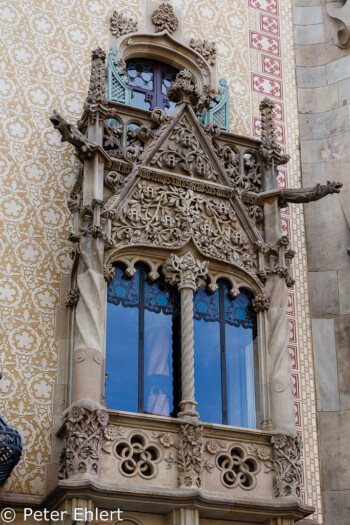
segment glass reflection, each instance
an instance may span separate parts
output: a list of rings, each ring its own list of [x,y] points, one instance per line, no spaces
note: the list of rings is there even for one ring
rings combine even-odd
[[[206,286],[199,288],[194,296],[194,313],[195,359],[195,393],[201,419],[210,422],[228,424],[241,427],[256,428],[255,377],[257,373],[257,366],[255,354],[257,350],[256,340],[256,315],[252,307],[250,295],[242,291],[236,298],[232,298],[229,293],[230,288],[226,282],[219,280],[218,289],[212,294],[208,293]]]
[[[106,384],[105,395],[108,408],[138,412],[136,411],[169,416],[174,410],[173,366],[174,356],[173,347],[178,354],[178,339],[174,331],[174,325],[178,322],[179,310],[179,300],[177,289],[165,283],[163,277],[152,283],[147,276],[148,270],[140,265],[131,279],[126,278],[122,267],[115,267],[115,277],[108,286],[107,325]]]

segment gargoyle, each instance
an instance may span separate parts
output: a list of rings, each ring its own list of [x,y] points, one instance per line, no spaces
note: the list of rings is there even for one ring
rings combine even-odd
[[[53,110],[53,114],[49,118],[53,125],[60,133],[62,142],[67,141],[75,146],[78,152],[78,155],[85,159],[89,159],[98,146],[97,143],[92,142],[87,139],[75,126],[69,123],[55,110]]]
[[[316,184],[316,186],[308,188],[292,189],[283,189],[282,191],[283,195],[280,202],[283,208],[288,202],[295,203],[307,203],[312,201],[316,201],[324,197],[329,194],[339,193],[342,186],[342,183],[332,181],[334,182],[327,181],[327,185]]]

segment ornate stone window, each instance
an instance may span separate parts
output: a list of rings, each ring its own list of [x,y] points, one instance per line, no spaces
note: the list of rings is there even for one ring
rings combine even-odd
[[[152,110],[156,107],[163,109],[167,114],[171,114],[175,107],[175,103],[169,100],[167,93],[167,89],[176,77],[178,70],[166,64],[160,62],[141,59],[132,59],[127,61],[126,68],[126,72],[129,78],[128,85],[131,91],[131,105],[145,109]]]

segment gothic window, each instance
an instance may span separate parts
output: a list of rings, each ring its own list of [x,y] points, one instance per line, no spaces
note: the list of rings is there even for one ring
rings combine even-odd
[[[249,294],[243,291],[234,299],[230,296],[228,284],[221,279],[218,283],[218,288],[213,294],[209,294],[206,286],[199,288],[194,297],[195,392],[196,400],[198,404],[197,408],[203,421],[227,424],[235,426],[252,428],[256,428],[256,408],[255,395],[257,379],[257,332],[256,315],[252,307],[251,298]]]
[[[108,409],[163,415],[175,415],[180,400],[178,389],[180,383],[178,379],[179,371],[178,357],[180,353],[178,336],[180,332],[179,325],[179,300],[177,290],[164,282],[162,276],[155,282],[149,281],[147,268],[142,265],[137,265],[135,274],[130,278],[126,276],[123,267],[119,265],[115,267],[115,276],[108,288],[107,301],[107,342],[105,396]]]
[[[145,109],[152,110],[156,107],[163,109],[170,115],[175,107],[175,103],[170,101],[167,95],[167,87],[175,80],[178,70],[167,65],[159,62],[141,59],[133,59],[127,61],[126,72],[129,78],[128,85],[131,91],[131,105]]]

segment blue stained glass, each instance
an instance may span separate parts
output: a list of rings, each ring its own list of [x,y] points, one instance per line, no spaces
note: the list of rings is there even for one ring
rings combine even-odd
[[[206,321],[219,321],[219,291],[217,290],[212,294],[209,293],[206,285],[199,288],[194,295],[194,318],[198,320],[203,319]]]
[[[126,277],[122,268],[116,266],[115,271],[115,277],[111,282],[108,287],[107,296],[107,301],[116,305],[122,304],[124,306],[130,307],[134,307],[139,305],[139,271],[137,271],[131,279]]]
[[[155,283],[151,283],[147,278],[145,284],[144,298],[145,302],[145,308],[150,311],[157,313],[163,312],[164,314],[173,315],[179,313],[179,301],[176,289],[159,280]]]
[[[225,322],[237,327],[242,326],[245,328],[255,328],[256,324],[256,316],[251,304],[251,300],[245,292],[240,293],[234,300],[229,294],[228,287],[225,286],[224,301],[225,318]]]

